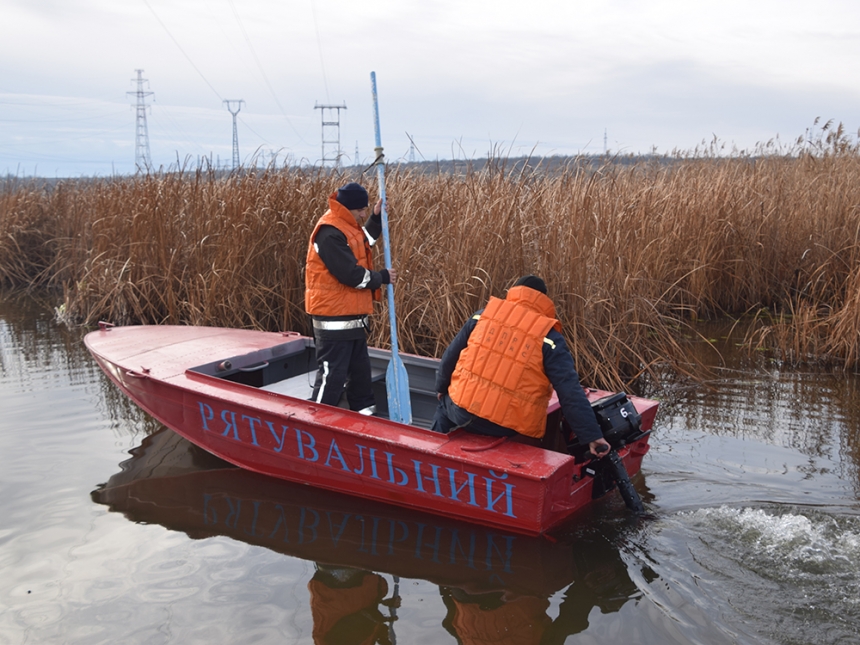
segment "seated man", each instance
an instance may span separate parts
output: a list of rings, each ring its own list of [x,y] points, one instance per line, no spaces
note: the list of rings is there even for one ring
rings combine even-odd
[[[578,377],[573,360],[561,332],[561,326],[543,280],[531,275],[519,279],[502,300],[491,296],[485,309],[467,321],[444,353],[437,375],[436,388],[439,405],[434,419],[433,430],[445,433],[457,428],[492,436],[514,436],[518,434],[538,439],[545,435],[547,408],[553,389],[557,392],[562,412],[582,445],[588,444],[591,453],[597,457],[611,448],[603,436]]]

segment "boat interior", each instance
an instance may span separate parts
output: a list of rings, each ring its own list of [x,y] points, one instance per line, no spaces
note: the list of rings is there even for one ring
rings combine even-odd
[[[284,342],[269,348],[223,359],[192,368],[189,371],[246,385],[304,400],[311,400],[317,369],[315,346],[312,338],[296,335]],[[400,357],[408,376],[412,417],[412,426],[430,430],[438,403],[435,390],[436,373],[440,360],[401,353]],[[520,435],[510,440],[569,455],[567,437],[571,435],[557,403],[548,413],[546,434],[540,441]],[[369,348],[376,409],[374,416],[389,419],[386,375],[391,355],[390,350]],[[340,401],[340,407],[348,408],[345,396]],[[579,460],[583,455],[576,455]]]
[[[312,338],[297,336],[276,346],[194,367],[190,371],[305,400],[311,399],[317,369],[315,346]],[[434,385],[439,361],[435,359],[401,354],[401,359],[408,375],[413,420],[411,425],[430,429],[437,403]],[[376,407],[375,417],[389,418],[386,385],[386,374],[391,355],[389,350],[369,348]],[[341,407],[347,407],[345,397],[341,402]]]

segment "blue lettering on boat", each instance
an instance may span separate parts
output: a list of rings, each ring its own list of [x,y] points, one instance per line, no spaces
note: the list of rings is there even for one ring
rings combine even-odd
[[[350,472],[350,470],[339,448],[338,448],[336,440],[333,438],[331,442],[326,460],[324,465],[330,467],[331,467],[331,462],[333,455],[335,460],[339,461],[343,470]]]
[[[512,498],[512,494],[513,485],[506,483],[502,484],[505,490],[493,499],[493,484],[495,480],[484,476],[486,484],[487,498],[487,503],[486,510],[495,511],[495,503],[502,499],[506,499],[506,509],[504,514],[513,517]],[[499,479],[507,479],[507,473],[497,474],[490,469],[490,475]]]
[[[238,435],[238,432],[236,424],[236,417],[235,412],[225,409],[221,413],[221,418],[225,425],[221,435],[226,437],[231,430],[233,431],[233,439],[236,441],[241,441]]]
[[[252,445],[258,446],[256,431],[254,422],[261,423],[260,419],[256,417],[251,417],[246,415],[242,415],[242,420],[247,420],[250,428],[252,440]]]
[[[295,430],[297,439],[298,449],[298,457],[315,463],[319,458],[319,454],[315,447],[316,440],[310,432],[296,428]],[[303,436],[307,438],[307,442],[304,442],[302,438]],[[308,452],[308,456],[305,456],[305,448]]]
[[[276,431],[272,422],[267,420],[265,422],[270,432],[276,443],[276,447],[274,449],[275,453],[279,453],[283,450],[286,434],[289,428],[285,425],[282,425],[282,429],[280,437],[278,435]]]
[[[508,473],[496,473],[490,470],[484,475],[446,466],[447,477],[441,474],[443,467],[438,464],[412,459],[411,477],[409,470],[397,465],[397,453],[381,451],[385,461],[377,459],[379,448],[357,443],[344,446],[334,436],[319,443],[314,431],[285,425],[257,416],[239,415],[228,407],[216,410],[209,403],[197,401],[201,427],[204,432],[216,434],[234,441],[279,454],[290,454],[290,449],[285,452],[287,434],[291,429],[295,434],[295,451],[291,457],[314,463],[319,462],[321,467],[331,468],[400,487],[407,487],[419,493],[444,498],[514,518],[513,497],[515,485],[505,481],[508,477]],[[483,493],[480,484],[475,484],[483,478]],[[382,476],[378,461],[382,461]],[[269,432],[259,433],[265,427]]]
[[[380,479],[376,467],[375,455],[376,453],[376,448],[369,448],[360,444],[356,444],[358,451],[361,467],[353,472],[360,475],[364,473],[364,465],[363,452],[366,448],[369,454],[368,458],[371,466],[371,472],[370,477],[374,479]]]
[[[432,475],[428,476],[421,473],[421,468],[422,462],[413,459],[413,463],[415,467],[416,487],[419,492],[425,492],[424,489],[422,479],[426,480],[434,484],[434,494],[437,496],[443,496],[438,475],[439,466],[434,464],[429,464],[431,469]]]
[[[469,505],[478,506],[475,495],[474,484],[475,475],[468,472],[464,472],[467,478],[466,482],[458,487],[456,483],[455,475],[457,474],[457,470],[449,467],[450,483],[451,492],[450,499],[459,501],[459,493],[462,491],[464,487],[468,487],[469,495]]]
[[[394,453],[385,452],[387,460],[389,475],[389,483],[395,483],[399,486],[405,486],[408,482],[408,474],[400,468],[394,467],[393,463]],[[400,475],[396,479],[395,474]]]

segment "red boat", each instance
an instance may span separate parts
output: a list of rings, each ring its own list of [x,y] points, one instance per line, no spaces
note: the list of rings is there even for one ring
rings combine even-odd
[[[115,326],[100,322],[100,329],[87,335],[84,342],[102,369],[134,402],[166,426],[207,451],[242,468],[270,476],[529,534],[542,534],[618,484],[621,492],[636,495],[626,476],[639,472],[658,405],[656,401],[587,389],[594,406],[609,401],[616,417],[638,421],[613,442],[616,469],[569,455],[560,437],[564,423],[554,395],[547,409],[547,434],[541,447],[510,439],[480,436],[460,430],[444,435],[429,430],[437,403],[434,388],[437,360],[413,355],[400,355],[408,376],[413,420],[410,426],[387,419],[385,372],[391,356],[387,350],[370,349],[378,406],[374,417],[309,401],[316,371],[314,340],[292,332],[280,333],[193,326]]]
[[[157,524],[199,540],[220,535],[327,566],[375,571],[460,589],[472,594],[499,592],[548,598],[564,588],[566,597],[578,596],[580,601],[563,603],[587,614],[603,596],[595,588],[595,584],[612,590],[608,596],[619,599],[632,598],[637,590],[615,544],[624,523],[603,524],[586,512],[577,516],[589,521],[553,531],[553,539],[516,534],[459,520],[380,503],[273,478],[229,466],[164,427],[143,439],[142,444],[132,449],[131,458],[121,464],[121,470],[91,493],[93,500],[137,523]]]

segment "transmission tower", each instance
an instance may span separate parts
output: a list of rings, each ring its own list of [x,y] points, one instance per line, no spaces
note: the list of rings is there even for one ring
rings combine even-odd
[[[336,169],[340,164],[340,159],[342,155],[340,147],[340,110],[348,109],[344,101],[344,105],[323,105],[315,104],[315,109],[321,110],[322,142],[322,165],[325,166],[326,162],[331,162]],[[333,146],[335,147],[333,152],[326,152]]]
[[[146,171],[152,167],[146,115],[147,106],[146,98],[153,95],[153,92],[144,90],[144,83],[148,81],[142,77],[143,69],[137,69],[136,72],[137,91],[127,93],[136,97],[136,124],[135,147],[135,164],[137,172]]]
[[[223,100],[232,116],[233,128],[232,159],[232,168],[237,169],[240,164],[237,128],[237,116],[241,109],[244,100]],[[233,108],[233,104],[236,104],[235,112]]]

